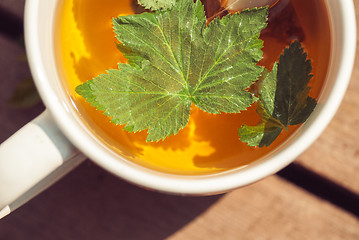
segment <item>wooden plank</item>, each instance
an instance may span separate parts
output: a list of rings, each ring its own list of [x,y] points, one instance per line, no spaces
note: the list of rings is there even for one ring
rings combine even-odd
[[[354,240],[359,239],[359,222],[357,218],[328,203],[313,196],[276,176],[271,177],[257,183],[221,196],[195,197],[184,197],[167,195],[144,190],[120,180],[90,162],[86,162],[59,182],[24,206],[0,221],[0,239],[20,240],[29,238],[38,240],[77,239],[95,240],[100,239],[112,240],[123,239],[129,240],[134,239],[167,239],[174,240],[189,239],[193,240],[208,239],[214,240],[249,239],[339,239]]]
[[[216,203],[206,212],[190,223],[180,231],[167,239],[172,240],[180,240],[185,239],[198,240],[203,239],[220,240],[224,239],[229,240],[273,239],[282,240],[290,239],[292,240],[313,239],[359,239],[359,220],[353,216],[347,214],[324,201],[315,197],[275,176],[273,176],[256,184],[233,192],[226,195]]]
[[[202,197],[181,197],[164,195],[143,190],[119,180],[103,170],[88,162],[48,190],[0,222],[0,239],[70,239],[168,239],[172,240],[189,239],[229,239],[359,239],[359,223],[357,218],[275,176],[255,184],[222,196]],[[359,65],[358,61],[348,92],[338,113],[328,128],[316,143],[297,160],[297,162],[359,193],[359,177],[356,173],[359,169],[359,147],[358,143],[359,103],[356,97],[359,86]],[[39,112],[35,109],[16,110],[5,107],[6,101],[11,94],[8,86],[14,87],[15,83],[28,76],[27,64],[21,58],[25,51],[16,43],[0,37],[0,69],[3,75],[0,85],[7,79],[6,87],[0,87],[0,111],[1,133],[0,142]],[[6,0],[12,9],[20,9],[18,3],[25,2]],[[10,10],[20,15],[21,10]]]
[[[25,0],[1,0],[0,3],[0,8],[4,9],[21,18],[23,18],[24,14],[24,10]]]
[[[354,239],[359,239],[359,223],[358,218],[314,196],[276,176],[221,196],[201,197],[182,197],[166,195],[143,190],[120,180],[89,162],[86,162],[48,190],[4,219],[0,221],[0,240],[10,239],[14,240],[30,239],[104,239],[108,240],[117,239],[168,239],[172,240],[189,239],[229,239]],[[298,162],[351,189],[358,192],[358,142],[358,101],[355,97],[358,90],[359,64],[357,60],[357,67],[352,78],[351,86],[337,115],[329,127],[317,142],[299,158]],[[26,64],[20,59],[24,51],[21,46],[0,36],[0,69],[3,75],[0,85],[7,81],[6,88],[0,87],[0,120],[2,124],[0,142],[39,112],[38,109],[15,110],[4,106],[11,93],[8,86],[12,87],[29,73]],[[9,5],[24,1],[5,0]]]
[[[359,86],[359,41],[357,47],[356,60],[354,69],[349,87],[341,105],[337,113],[325,131],[315,143],[303,154],[296,160],[301,164],[328,178],[333,180],[359,194],[359,163],[359,102],[358,98]],[[359,25],[359,2],[354,1],[355,5],[358,27]],[[359,31],[358,38],[359,40]]]

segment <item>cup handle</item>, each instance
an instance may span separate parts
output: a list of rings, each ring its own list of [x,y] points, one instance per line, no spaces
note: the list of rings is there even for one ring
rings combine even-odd
[[[22,128],[0,145],[0,219],[25,203],[59,179],[87,158],[75,148],[57,127],[49,111],[45,110],[43,113]]]

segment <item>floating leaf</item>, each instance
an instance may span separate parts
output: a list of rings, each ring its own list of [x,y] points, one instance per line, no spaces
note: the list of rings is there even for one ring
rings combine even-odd
[[[312,77],[311,73],[312,69],[310,60],[307,60],[307,55],[301,46],[300,42],[294,41],[284,52],[280,57],[279,64],[277,62],[270,73],[264,72],[264,76],[262,81],[259,85],[259,107],[258,111],[262,120],[257,126],[251,126],[243,125],[239,130],[239,134],[241,141],[246,142],[251,146],[257,146],[261,147],[270,145],[277,137],[283,129],[287,129],[289,125],[297,125],[305,122],[316,106],[316,100],[308,96],[310,88],[307,86]]]
[[[195,4],[190,0],[178,0],[171,10],[120,17],[113,20],[117,39],[121,42],[118,46],[128,60],[128,64],[119,64],[117,69],[108,70],[106,74],[102,74],[77,87],[76,91],[94,106],[112,118],[112,122],[116,124],[124,124],[128,131],[138,131],[148,129],[148,141],[157,141],[176,133],[187,125],[192,103],[207,112],[217,114],[222,112],[235,113],[244,110],[252,104],[257,99],[246,90],[256,81],[263,69],[255,64],[262,58],[263,41],[259,39],[260,31],[265,27],[268,13],[268,8],[255,9],[244,11],[240,14],[227,15],[221,19],[214,19],[207,28],[203,6],[198,0]]]

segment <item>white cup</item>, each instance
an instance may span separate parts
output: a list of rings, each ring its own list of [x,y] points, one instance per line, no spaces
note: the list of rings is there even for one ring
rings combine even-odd
[[[99,165],[121,178],[141,186],[166,193],[200,195],[205,194],[213,194],[228,191],[257,181],[276,172],[289,164],[311,144],[320,135],[334,115],[345,93],[351,74],[354,61],[356,45],[356,30],[354,6],[352,0],[327,0],[332,32],[332,47],[329,71],[324,89],[318,105],[308,120],[293,140],[281,146],[276,150],[263,158],[254,162],[243,168],[235,169],[218,174],[212,174],[197,176],[184,176],[165,173],[145,168],[134,163],[111,151],[88,130],[72,107],[60,81],[55,60],[53,33],[56,8],[60,0],[27,0],[25,11],[25,31],[26,47],[30,66],[35,82],[46,108],[45,112],[37,118],[25,126],[0,146],[0,218],[6,215],[27,201],[77,165],[87,157]]]

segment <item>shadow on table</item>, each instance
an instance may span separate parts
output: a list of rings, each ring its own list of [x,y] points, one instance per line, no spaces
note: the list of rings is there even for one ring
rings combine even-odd
[[[173,234],[204,212],[214,203],[222,197],[220,196],[194,197],[181,197],[152,192],[137,187],[120,180],[88,161],[84,163],[49,189],[4,219],[0,221],[0,240],[10,239],[15,240],[30,239],[44,240],[53,239],[84,239],[88,240],[103,239],[109,240],[116,239],[163,239]]]

